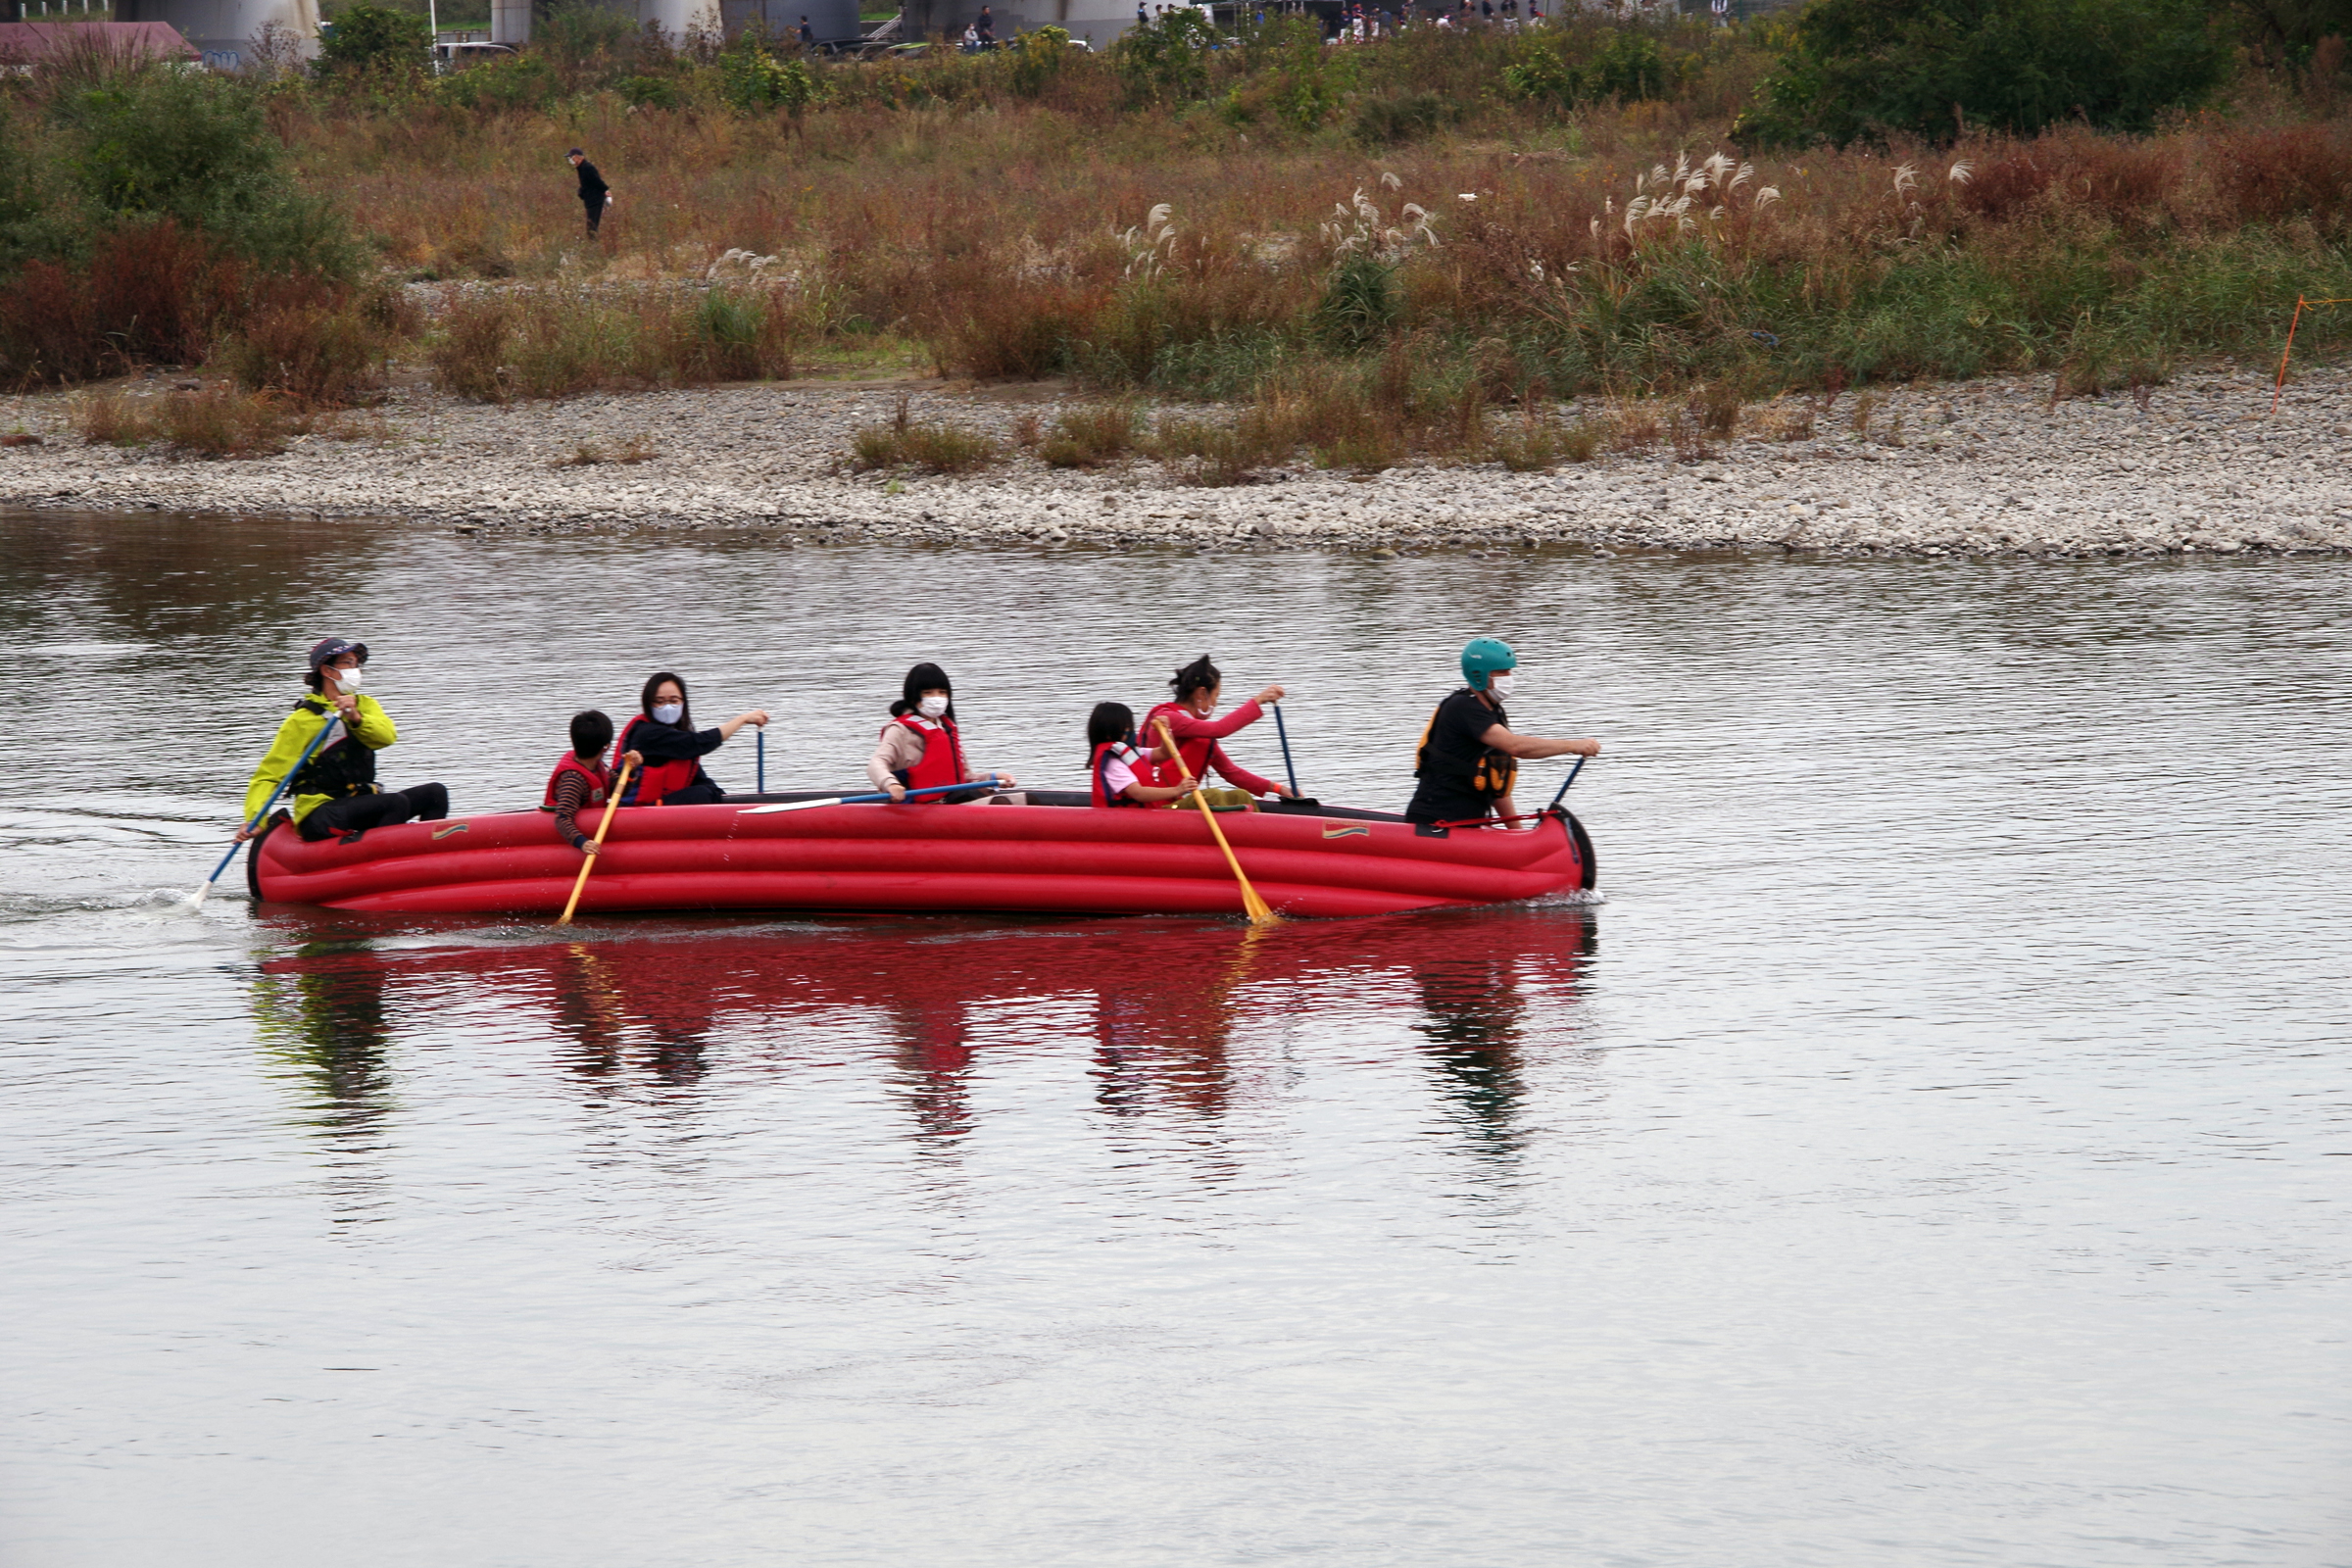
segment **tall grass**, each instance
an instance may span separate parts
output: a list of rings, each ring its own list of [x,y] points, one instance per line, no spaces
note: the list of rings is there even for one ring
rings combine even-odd
[[[1727,129],[1778,57],[1774,25],[1616,27],[1583,19],[1539,39],[1469,29],[1330,50],[1278,27],[1152,77],[1134,60],[1030,50],[822,69],[805,101],[764,113],[728,108],[720,45],[573,19],[495,80],[364,73],[257,89],[301,191],[336,196],[388,277],[483,280],[428,328],[384,317],[356,294],[334,307],[277,303],[199,234],[162,222],[106,240],[196,257],[169,267],[104,251],[0,273],[0,347],[19,377],[73,378],[139,360],[220,354],[248,385],[361,396],[387,354],[415,336],[442,385],[484,400],[782,375],[806,362],[886,365],[974,378],[1070,377],[1115,404],[1144,393],[1232,401],[1255,423],[1206,420],[1177,459],[1204,476],[1243,471],[1277,449],[1347,466],[1468,445],[1473,411],[1526,407],[1574,393],[1633,397],[1703,387],[1735,406],[1797,389],[1918,376],[2048,369],[2067,390],[2144,384],[2186,356],[2276,348],[2280,309],[2297,295],[2352,294],[2352,117],[2317,66],[2244,76],[2227,108],[2137,138],[2075,130],[1763,157],[1730,145]],[[616,192],[600,237],[586,240],[564,149],[586,146]],[[2299,353],[2352,346],[2352,313],[2332,313],[2298,336]],[[752,282],[713,284],[714,265],[730,249],[775,258]],[[1521,426],[1528,461],[1557,436]],[[1698,409],[1686,441],[1716,435]],[[1068,432],[1054,454],[1091,462]]]

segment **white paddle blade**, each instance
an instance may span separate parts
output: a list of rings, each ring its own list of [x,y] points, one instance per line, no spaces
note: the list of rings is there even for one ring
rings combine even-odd
[[[772,804],[740,809],[739,814],[770,814],[815,808],[843,804],[841,797],[808,801]]]

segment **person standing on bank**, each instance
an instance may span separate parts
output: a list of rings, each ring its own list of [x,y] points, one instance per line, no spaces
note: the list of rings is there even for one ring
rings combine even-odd
[[[611,189],[595,166],[588,162],[581,148],[573,147],[567,154],[567,160],[577,172],[579,184],[578,193],[585,209],[587,234],[592,239],[597,237],[604,210],[612,203]]]
[[[681,676],[663,670],[649,677],[641,692],[641,714],[629,720],[616,744],[620,753],[637,752],[645,759],[643,767],[618,802],[623,807],[707,805],[724,802],[725,792],[704,771],[701,760],[718,749],[745,724],[763,729],[770,716],[762,710],[748,710],[714,728],[699,731],[693,727],[686,689]]]
[[[1443,700],[1423,732],[1416,759],[1417,787],[1404,814],[1416,824],[1470,822],[1494,814],[1507,819],[1518,814],[1513,793],[1518,761],[1563,756],[1599,756],[1600,745],[1595,739],[1547,739],[1514,733],[1509,727],[1502,701],[1511,695],[1516,662],[1514,651],[1499,639],[1478,637],[1465,646],[1459,662],[1467,685]]]
[[[804,51],[813,51],[816,41],[808,16],[803,16],[800,23],[797,35],[800,44]]]
[[[291,819],[307,843],[341,834],[343,844],[355,843],[367,829],[414,820],[438,821],[448,815],[448,793],[435,782],[387,793],[375,784],[376,753],[396,743],[397,730],[376,700],[360,692],[368,652],[365,644],[329,637],[309,651],[308,695],[298,700],[247,787],[243,819],[250,824],[279,783],[328,723],[339,719],[343,732],[318,750],[287,784],[285,795],[292,807],[271,821]],[[272,826],[270,821],[236,833],[238,843],[257,837]]]

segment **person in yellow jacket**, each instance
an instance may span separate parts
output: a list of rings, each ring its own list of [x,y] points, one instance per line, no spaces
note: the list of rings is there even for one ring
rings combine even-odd
[[[288,813],[304,840],[313,842],[340,834],[344,843],[356,842],[367,829],[413,820],[440,820],[448,815],[448,791],[436,782],[386,793],[375,783],[375,754],[397,742],[395,725],[374,699],[360,693],[368,653],[365,644],[332,637],[314,646],[309,655],[308,694],[296,703],[248,786],[239,842],[261,835],[270,825],[252,820],[328,722],[339,718],[342,731],[313,754],[287,787]]]

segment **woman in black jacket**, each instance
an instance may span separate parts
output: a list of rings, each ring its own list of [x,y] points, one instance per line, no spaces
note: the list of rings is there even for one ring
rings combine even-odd
[[[713,752],[746,724],[762,729],[770,717],[765,710],[751,710],[716,727],[697,732],[693,727],[684,681],[676,673],[664,671],[650,676],[641,693],[641,715],[631,719],[619,738],[617,752],[637,751],[644,756],[644,766],[621,799],[621,806],[715,804],[725,799],[724,791],[703,770],[701,759]]]

